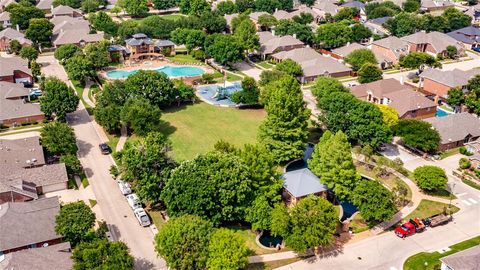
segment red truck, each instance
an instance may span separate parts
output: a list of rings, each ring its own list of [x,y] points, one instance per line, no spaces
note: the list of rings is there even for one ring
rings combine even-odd
[[[398,237],[403,238],[410,235],[424,231],[426,226],[425,225],[420,219],[416,218],[415,219],[411,219],[407,222],[399,226],[395,229],[395,233]]]

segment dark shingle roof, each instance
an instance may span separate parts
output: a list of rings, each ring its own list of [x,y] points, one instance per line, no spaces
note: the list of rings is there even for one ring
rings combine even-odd
[[[25,161],[34,159],[36,160],[35,165],[44,165],[45,161],[43,149],[40,143],[39,136],[12,140],[0,139],[0,164],[3,165],[16,166],[17,168],[21,168],[31,166]]]
[[[6,254],[4,261],[0,262],[0,268],[8,270],[29,270],[33,269],[38,270],[68,270],[73,269],[73,262],[71,258],[71,248],[69,242],[52,245],[52,246],[27,249]]]
[[[476,137],[480,136],[480,119],[474,115],[469,113],[464,112],[464,113],[455,114],[451,114],[447,116],[441,117],[426,118],[425,121],[430,123],[438,132],[440,135],[442,144],[445,144],[453,142],[462,141],[469,135]]]
[[[477,245],[473,247],[453,254],[439,259],[445,264],[452,270],[476,270],[480,269],[480,246]]]

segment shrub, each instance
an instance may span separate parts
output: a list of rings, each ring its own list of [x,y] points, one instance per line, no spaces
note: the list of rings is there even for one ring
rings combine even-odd
[[[213,74],[207,73],[206,73],[202,75],[202,79],[203,83],[208,84],[210,84],[214,82],[214,78]]]
[[[191,56],[195,59],[197,60],[204,61],[205,59],[205,54],[203,50],[194,50],[191,52]]]
[[[459,148],[459,152],[464,155],[466,156],[470,156],[474,154],[470,152],[463,146]]]
[[[441,168],[434,166],[425,165],[417,168],[414,171],[414,176],[418,186],[423,190],[432,191],[441,189],[445,187],[448,180],[444,170]]]
[[[461,158],[459,161],[459,167],[462,169],[469,169],[471,166],[471,161],[470,163],[469,159],[465,158]]]
[[[119,175],[119,171],[117,166],[113,165],[110,168],[110,174],[115,178]]]

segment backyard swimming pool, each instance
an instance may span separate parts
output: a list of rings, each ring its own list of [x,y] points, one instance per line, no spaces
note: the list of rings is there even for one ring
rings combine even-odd
[[[166,74],[169,78],[182,77],[188,77],[199,76],[206,72],[199,67],[189,66],[165,66],[160,68],[154,69],[152,70]],[[142,69],[137,69],[129,71],[121,70],[116,70],[110,71],[106,73],[107,77],[113,79],[123,79],[129,77],[129,76],[139,72]]]
[[[447,116],[453,113],[448,112],[440,107],[438,106],[437,108],[436,117],[442,117]]]

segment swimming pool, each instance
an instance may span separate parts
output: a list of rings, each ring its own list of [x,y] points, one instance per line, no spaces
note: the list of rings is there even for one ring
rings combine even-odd
[[[160,68],[154,69],[155,71],[165,73],[169,78],[182,77],[189,77],[198,76],[202,75],[205,71],[199,67],[189,66],[165,66]],[[131,75],[138,73],[141,69],[128,71],[122,70],[116,70],[110,71],[106,73],[107,77],[113,79],[123,79],[128,77]]]
[[[450,113],[443,109],[439,106],[437,106],[436,118],[437,117],[442,117],[447,116],[453,113]]]

